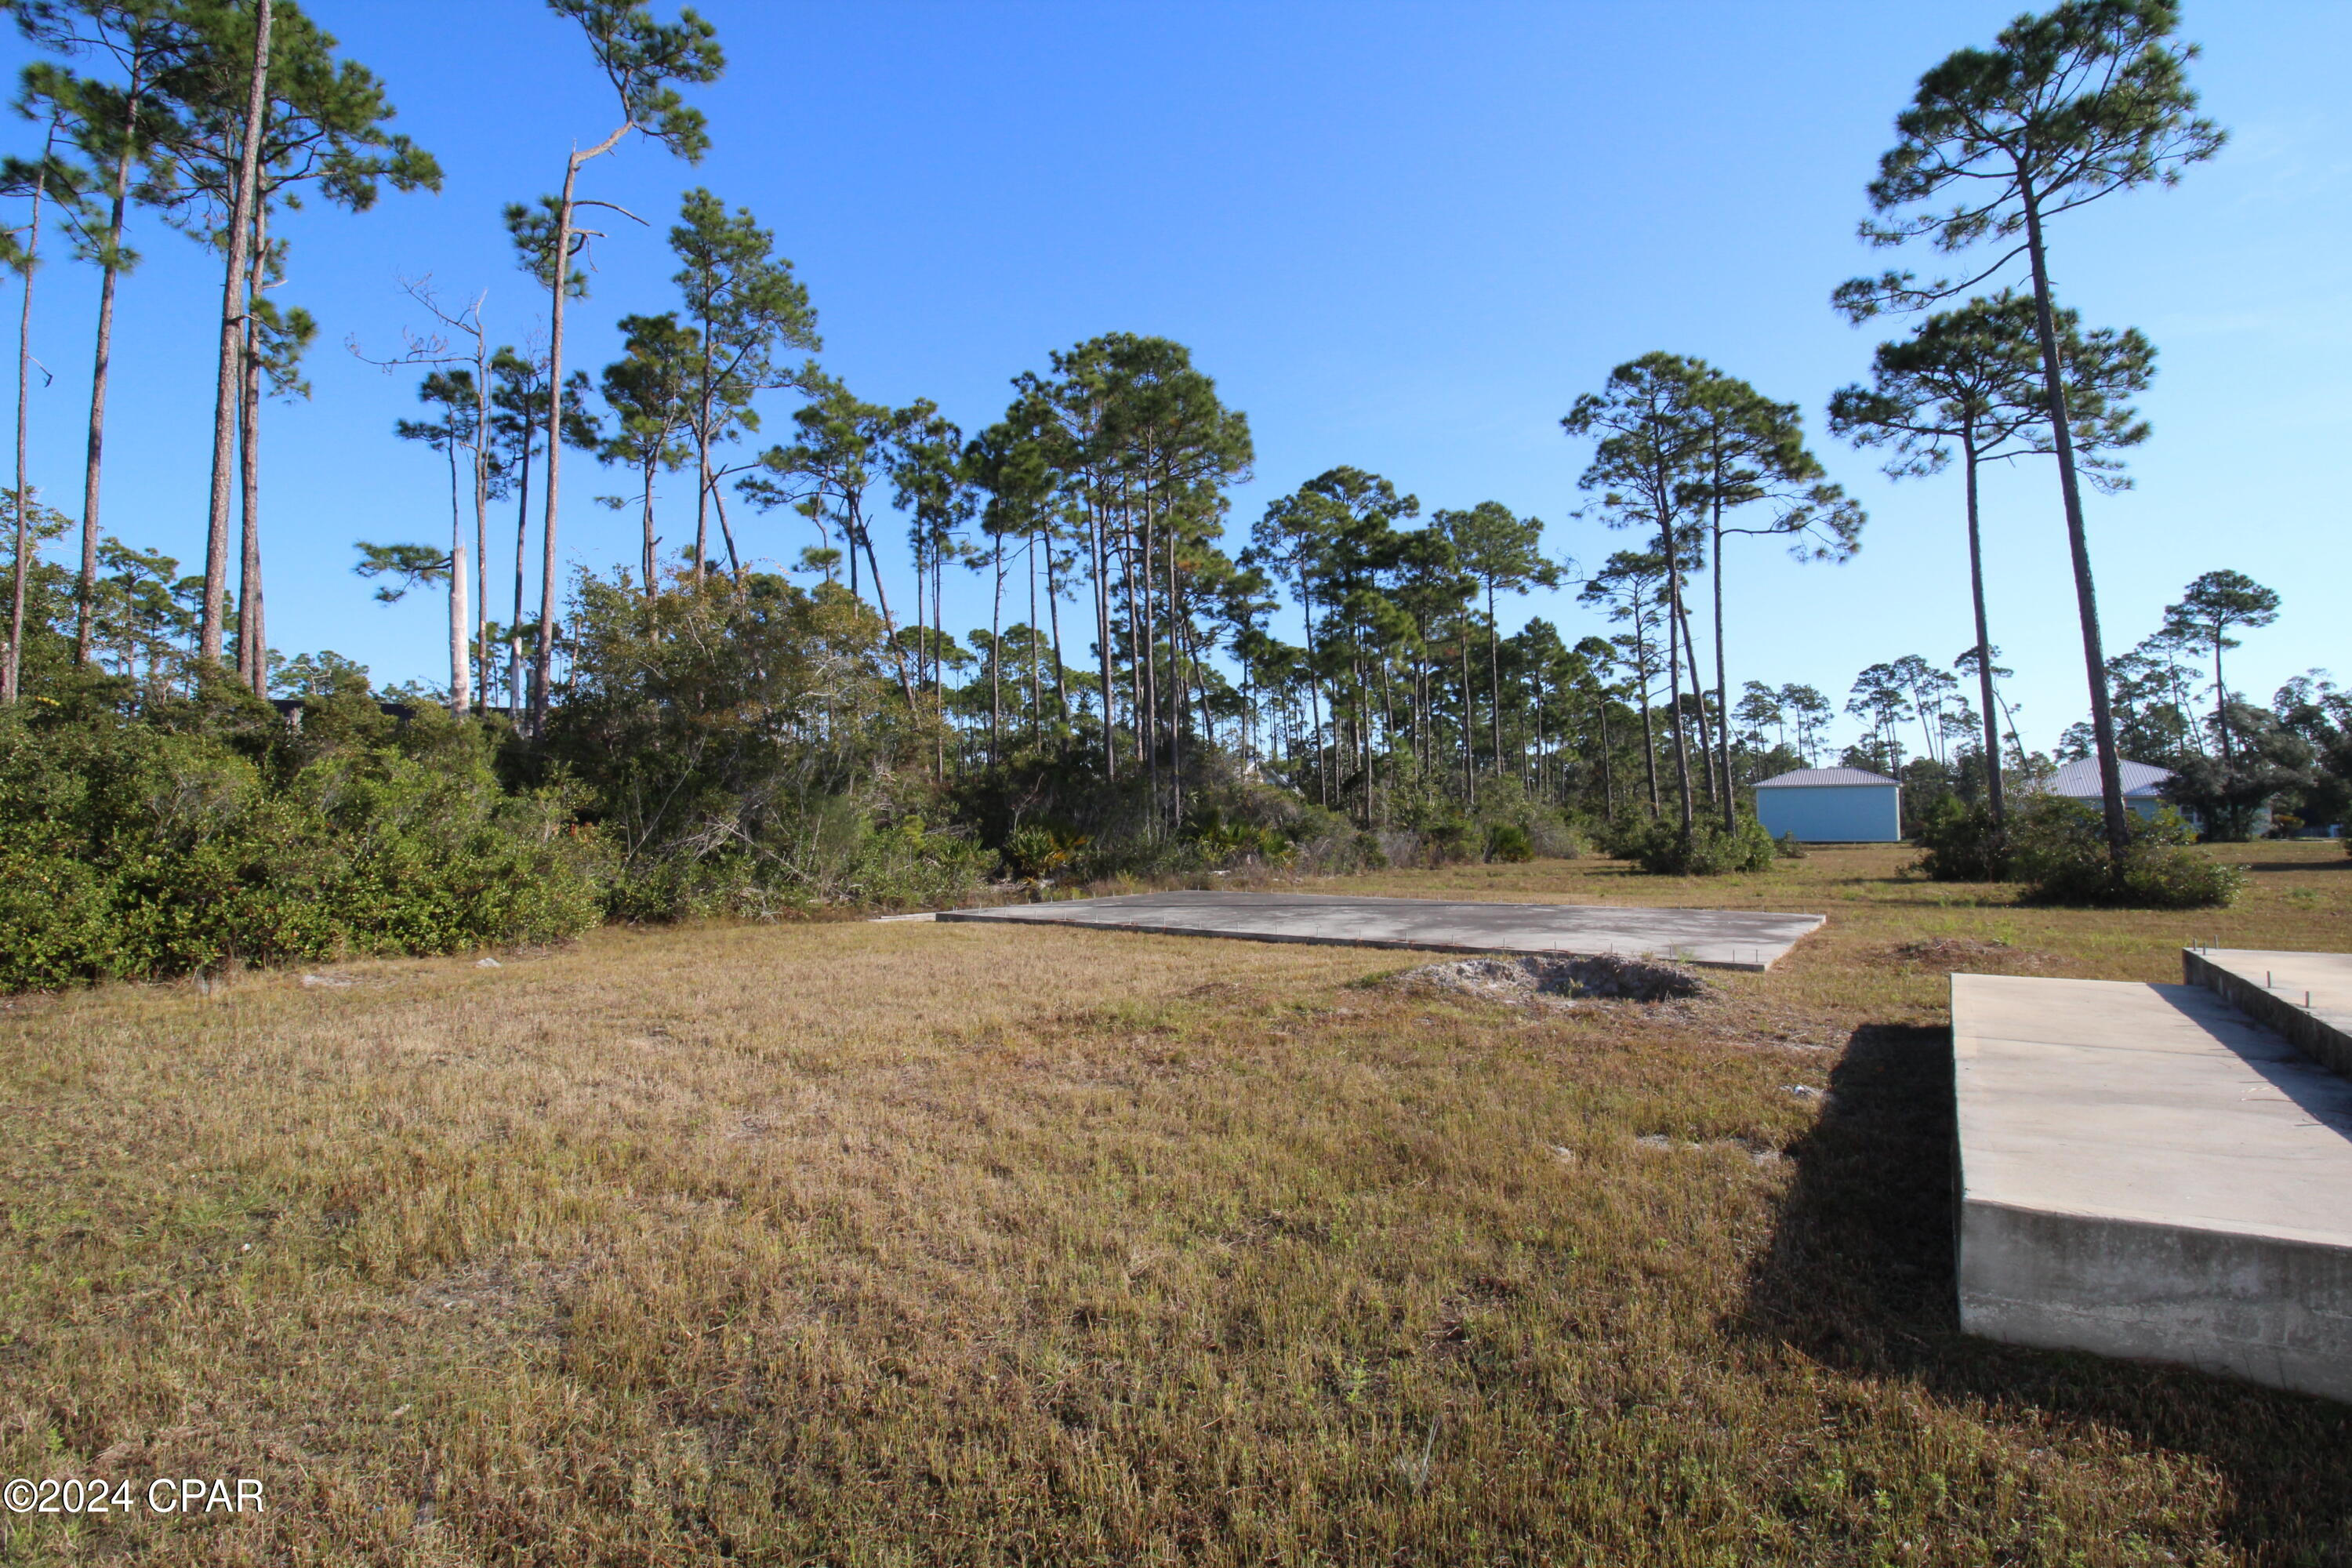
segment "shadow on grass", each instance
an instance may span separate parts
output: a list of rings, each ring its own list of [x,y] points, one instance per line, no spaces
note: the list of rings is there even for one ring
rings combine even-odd
[[[1734,1331],[1790,1346],[1852,1375],[1914,1380],[1939,1399],[2014,1415],[2037,1413],[2083,1433],[2118,1431],[2150,1447],[2200,1456],[2225,1476],[2234,1507],[2226,1526],[2235,1545],[2291,1563],[2352,1560],[2352,1408],[2179,1369],[2000,1345],[1959,1333],[1956,1297],[1953,1174],[1956,1136],[1948,1031],[1875,1026],[1856,1030],[1831,1079],[1829,1097],[1816,1128],[1790,1151],[1797,1173],[1770,1245],[1754,1273]]]
[[[2242,863],[2241,869],[2255,873],[2326,871],[2352,871],[2352,855],[2343,858],[2330,859],[2260,861]]]

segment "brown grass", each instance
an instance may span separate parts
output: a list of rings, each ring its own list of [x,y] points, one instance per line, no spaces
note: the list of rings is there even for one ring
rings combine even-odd
[[[1959,1338],[1951,1300],[1945,956],[2047,973],[2175,979],[2180,942],[2344,948],[2352,931],[2352,868],[2331,845],[2224,850],[2257,867],[2239,909],[2191,917],[2018,910],[1995,890],[1896,880],[1900,851],[1832,850],[1755,878],[1682,884],[1591,861],[1389,874],[1336,884],[1349,891],[1825,910],[1832,922],[1769,976],[1727,976],[1714,1002],[1538,1014],[1382,986],[1402,954],[987,925],[856,924],[605,932],[554,955],[348,965],[349,987],[305,987],[291,974],[19,1002],[0,1019],[0,1475],[259,1476],[269,1511],[213,1521],[10,1520],[4,1562],[224,1563],[2317,1563],[2352,1560],[2352,1411],[2188,1373],[2013,1350]]]

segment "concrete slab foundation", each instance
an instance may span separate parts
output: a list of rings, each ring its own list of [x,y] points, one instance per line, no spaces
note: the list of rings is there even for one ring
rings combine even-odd
[[[941,912],[939,921],[1070,924],[1174,934],[1467,952],[1624,954],[1738,970],[1764,971],[1825,920],[1820,915],[1701,910],[1478,902],[1285,893],[1193,891],[1147,894]]]
[[[1959,1306],[1964,1331],[2009,1342],[2183,1363],[2352,1402],[2352,1086],[2204,987],[1960,974],[1951,977],[1958,1118]]]
[[[2284,951],[2195,948],[2183,951],[2185,980],[2211,989],[2251,1016],[2278,1031],[2315,1059],[2352,1079],[2352,954]]]

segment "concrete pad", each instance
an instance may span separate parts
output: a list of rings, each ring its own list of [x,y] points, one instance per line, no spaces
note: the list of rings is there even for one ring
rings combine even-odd
[[[1762,972],[1825,920],[1818,915],[1700,910],[1507,903],[1238,891],[1181,891],[941,912],[942,921],[1002,921],[1080,925],[1174,934],[1467,952],[1616,954],[1661,958],[1704,966]]]
[[[2281,1033],[2311,1056],[2347,1078],[2352,1078],[2352,954],[2288,951],[2194,948],[2183,951],[2185,978],[2190,983],[2205,985],[2252,1017]]]
[[[2286,1040],[2202,987],[1956,974],[1951,978],[1958,1119],[1959,1306],[1964,1331],[2009,1342],[2178,1363],[2352,1402],[2352,1084],[2315,1065]]]

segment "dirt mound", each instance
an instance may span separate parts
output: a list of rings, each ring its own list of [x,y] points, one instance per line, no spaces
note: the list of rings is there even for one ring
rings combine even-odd
[[[1691,971],[1674,964],[1616,955],[1567,956],[1528,956],[1513,958],[1480,957],[1418,968],[1395,977],[1398,984],[1434,989],[1515,1005],[1569,1006],[1582,999],[1632,1000],[1650,1003],[1693,998],[1706,994],[1709,988]]]

